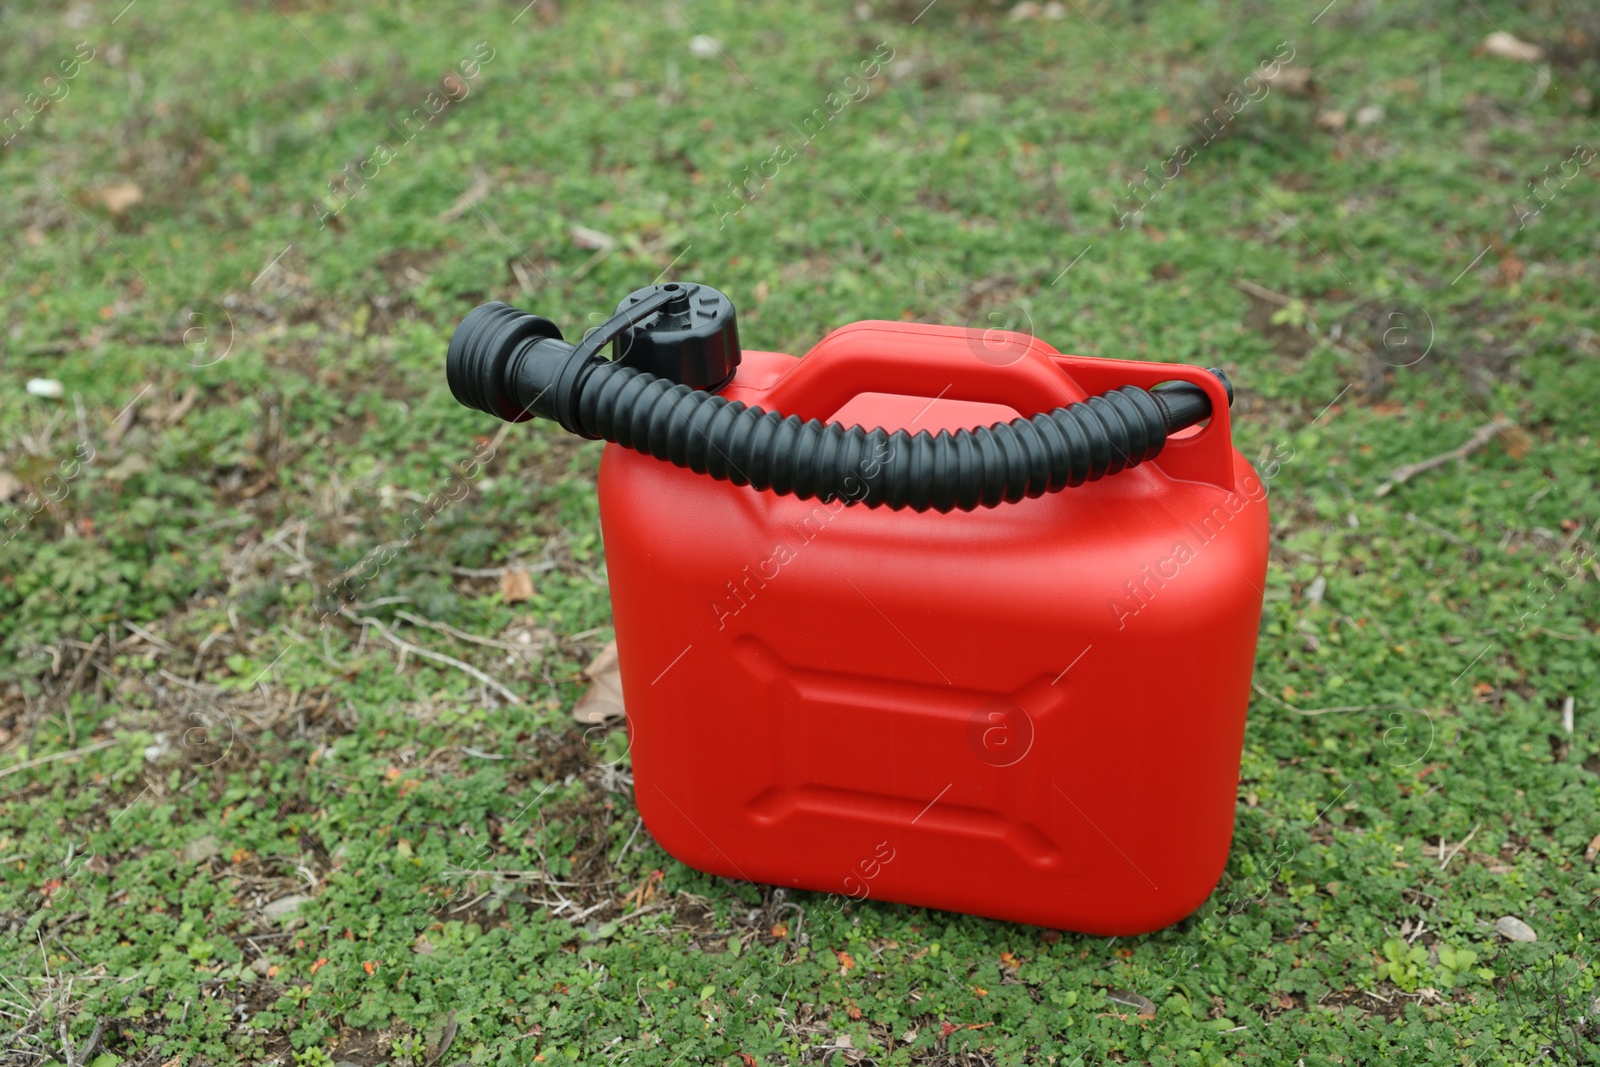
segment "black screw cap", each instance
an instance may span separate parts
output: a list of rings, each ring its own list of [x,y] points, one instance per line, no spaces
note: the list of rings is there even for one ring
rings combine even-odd
[[[661,291],[674,294],[662,309],[619,333],[614,343],[614,361],[696,389],[715,392],[730,380],[741,360],[735,308],[727,295],[709,286],[675,282],[638,289],[618,304],[618,313]]]

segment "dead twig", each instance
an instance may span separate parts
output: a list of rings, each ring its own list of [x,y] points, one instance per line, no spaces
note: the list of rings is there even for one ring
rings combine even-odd
[[[450,625],[427,619],[402,610],[395,610],[394,615],[415,625],[422,626],[464,641],[515,653],[526,653],[530,649],[509,642],[488,638],[462,631]]]
[[[1417,475],[1463,459],[1486,444],[1494,437],[1515,424],[1509,419],[1497,418],[1477,431],[1461,446],[1424,460],[1397,468],[1375,492],[1375,496],[1382,497]]]
[[[124,437],[134,423],[138,402],[156,383],[148,382],[134,398],[116,417],[106,433],[105,437],[110,450],[115,451],[119,449]]]
[[[11,774],[60,760],[75,758],[108,748],[118,743],[117,739],[112,738],[79,748],[30,759],[0,769],[0,777],[5,777]]]
[[[1297,302],[1304,303],[1296,298],[1275,292],[1246,279],[1235,279],[1234,283],[1236,287],[1250,295],[1281,307],[1287,307]]]
[[[1408,511],[1405,516],[1408,521],[1452,543],[1468,548],[1474,547],[1470,541],[1444,528],[1428,522],[1418,517],[1415,512]]]
[[[470,578],[498,578],[508,571],[520,569],[532,574],[545,572],[554,569],[558,565],[553,561],[543,561],[535,563],[514,563],[502,567],[478,568],[430,564],[420,564],[417,569],[434,573],[441,573]]]
[[[369,625],[375,628],[384,639],[405,653],[413,654],[451,666],[476,679],[498,692],[511,704],[519,705],[523,702],[512,690],[477,668],[458,659],[415,645],[400,638],[388,629],[384,623],[373,617],[353,615],[348,616],[365,626]]]
[[[163,415],[162,421],[164,425],[170,427],[176,425],[194,406],[200,395],[199,387],[192,386],[184,392],[177,403]]]
[[[448,912],[452,915],[457,914],[468,909],[490,896],[492,891],[486,891],[454,908]]]
[[[436,215],[436,221],[445,223],[454,222],[487,196],[493,185],[486,174],[479,173],[466,191],[460,193],[450,208]]]
[[[1423,710],[1412,705],[1392,703],[1327,707],[1314,709],[1302,709],[1290,704],[1271,694],[1258,683],[1252,682],[1252,688],[1260,695],[1277,705],[1295,714],[1305,716],[1317,716],[1321,714],[1403,709],[1408,710]]]
[[[1440,870],[1444,870],[1452,859],[1461,852],[1474,837],[1483,824],[1479,821],[1470,832],[1452,851],[1445,855],[1445,839],[1441,836],[1440,846],[1441,856]]]
[[[645,906],[619,916],[613,921],[619,924],[638,918],[644,915],[667,909],[673,906],[673,901],[664,901]]]
[[[64,694],[65,698],[63,706],[69,746],[76,746],[76,727],[71,705],[72,699],[87,672],[89,665],[105,640],[106,634],[102,632],[97,634],[90,646],[79,659]]]
[[[174,646],[159,636],[130,621],[120,620],[121,625],[140,638],[167,651],[177,651]]]
[[[103,1019],[97,1019],[93,1031],[81,1050],[75,1048],[70,1039],[67,1022],[63,1020],[59,1023],[58,1033],[62,1043],[62,1054],[53,1058],[60,1059],[69,1067],[83,1067],[90,1062],[98,1048],[102,1038],[105,1024]]]

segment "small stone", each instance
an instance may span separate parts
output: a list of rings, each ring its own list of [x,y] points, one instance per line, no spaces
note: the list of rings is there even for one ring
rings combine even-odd
[[[222,854],[222,850],[215,836],[207,835],[188,843],[182,850],[181,857],[184,862],[197,865]]]
[[[1540,62],[1545,56],[1545,50],[1537,45],[1520,39],[1509,33],[1498,31],[1489,34],[1480,45],[1480,50],[1487,55],[1532,63]]]
[[[713,58],[720,53],[720,44],[713,38],[703,34],[692,36],[689,43],[689,49],[692,55],[702,59]]]
[[[1534,942],[1538,939],[1535,931],[1521,919],[1513,916],[1504,916],[1496,921],[1495,928],[1499,934],[1514,942]]]
[[[172,752],[172,747],[165,733],[155,733],[154,742],[144,749],[143,755],[146,762],[158,762]]]
[[[1327,587],[1327,582],[1325,577],[1319,575],[1311,582],[1306,591],[1306,599],[1313,604],[1321,604]]]
[[[25,387],[27,394],[34,396],[49,399],[60,399],[64,394],[64,386],[59,380],[43,378],[34,378],[27,381]]]
[[[301,905],[311,901],[312,897],[302,894],[292,894],[271,902],[261,909],[263,916],[270,921],[281,924],[286,925],[295,917],[295,913]]]
[[[1359,109],[1355,116],[1356,124],[1360,127],[1370,126],[1382,120],[1386,113],[1382,107],[1374,105],[1369,105]]]

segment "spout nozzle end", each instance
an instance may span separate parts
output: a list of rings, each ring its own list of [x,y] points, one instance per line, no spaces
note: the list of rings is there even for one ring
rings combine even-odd
[[[561,339],[560,329],[550,320],[523,312],[499,301],[482,304],[467,315],[454,332],[447,353],[447,378],[452,394],[461,404],[512,422],[526,421],[538,414],[516,398],[515,386],[507,372],[513,356],[526,340]]]
[[[1209,419],[1214,412],[1210,397],[1200,384],[1189,382],[1173,382],[1153,388],[1150,393],[1161,409],[1167,432],[1171,434]],[[1225,389],[1228,408],[1232,406],[1234,398],[1234,387],[1227,375],[1219,368],[1208,368],[1208,372],[1215,377]]]
[[[1230,408],[1234,402],[1235,397],[1234,388],[1227,374],[1221,368],[1214,367],[1208,368],[1208,372],[1219,380],[1224,387],[1226,392],[1228,404]]]

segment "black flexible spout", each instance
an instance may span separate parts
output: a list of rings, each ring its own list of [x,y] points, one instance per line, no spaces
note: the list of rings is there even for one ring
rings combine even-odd
[[[782,494],[917,511],[970,511],[1054,492],[1130,468],[1158,456],[1170,434],[1211,417],[1211,403],[1204,389],[1188,382],[1148,390],[1129,385],[1044,413],[972,430],[907,433],[844,427],[763,410],[606,360],[598,354],[608,335],[648,316],[636,308],[620,314],[576,347],[562,340],[553,323],[495,302],[472,311],[452,336],[446,368],[452,392],[461,403],[515,422],[540,415],[590,439],[603,439],[713,478]],[[1234,393],[1223,372],[1211,370],[1227,387],[1230,404]]]

